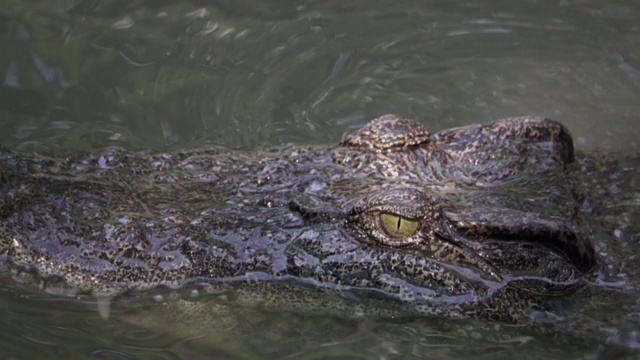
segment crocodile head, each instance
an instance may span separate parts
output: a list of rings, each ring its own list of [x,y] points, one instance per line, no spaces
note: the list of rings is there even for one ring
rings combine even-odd
[[[582,275],[596,265],[591,242],[573,222],[576,208],[566,174],[574,156],[570,133],[558,122],[536,117],[511,118],[488,124],[445,130],[433,135],[417,122],[387,114],[344,138],[338,147],[288,147],[242,153],[219,149],[202,149],[160,154],[133,153],[118,148],[56,160],[41,156],[19,156],[5,149],[0,152],[0,253],[15,278],[54,294],[96,296],[105,315],[109,299],[122,294],[170,292],[233,294],[237,300],[317,312],[321,309],[345,309],[344,302],[361,305],[374,301],[392,305],[364,307],[377,314],[423,314],[456,317],[480,317],[511,321],[525,316],[533,308],[545,308],[554,297],[569,293],[580,287]]]

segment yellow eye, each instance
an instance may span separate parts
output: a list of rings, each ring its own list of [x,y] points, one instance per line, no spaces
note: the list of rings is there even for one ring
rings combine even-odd
[[[404,238],[413,235],[418,230],[419,224],[418,220],[414,219],[410,219],[399,215],[388,213],[380,213],[380,222],[383,229],[385,233],[389,236],[393,238]]]

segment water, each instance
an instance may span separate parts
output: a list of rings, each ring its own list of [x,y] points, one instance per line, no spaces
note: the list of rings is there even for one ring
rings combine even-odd
[[[618,227],[602,226],[596,236],[601,254],[616,276],[600,280],[590,296],[572,298],[566,306],[574,310],[577,329],[564,332],[560,326],[518,327],[475,321],[416,319],[398,321],[329,319],[321,316],[263,313],[244,309],[240,324],[200,330],[169,323],[152,329],[115,318],[101,320],[93,303],[52,297],[18,288],[5,276],[0,279],[0,353],[5,358],[230,358],[353,359],[458,358],[462,357],[587,358],[639,356],[640,307],[636,290],[640,275],[635,254],[639,250],[637,184],[640,95],[640,5],[637,1],[485,1],[404,1],[401,6],[389,1],[203,1],[38,1],[6,0],[0,4],[0,72],[0,143],[22,152],[60,155],[112,145],[163,150],[216,144],[247,150],[275,144],[335,144],[342,134],[381,114],[396,113],[421,120],[433,130],[526,114],[540,114],[563,122],[572,130],[579,151],[607,150],[621,160],[623,187],[607,209],[609,217],[620,222]],[[594,328],[581,332],[579,323],[600,324]]]

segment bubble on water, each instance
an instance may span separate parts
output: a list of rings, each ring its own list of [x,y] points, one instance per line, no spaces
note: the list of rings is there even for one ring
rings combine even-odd
[[[101,156],[98,160],[98,167],[101,168],[110,168],[107,165],[107,161],[104,156]]]
[[[623,235],[623,231],[620,229],[615,229],[614,232],[614,236],[619,239],[621,239]]]
[[[617,194],[617,193],[621,192],[621,189],[619,185],[617,184],[613,184],[608,187],[608,189],[609,193],[613,194]]]
[[[315,193],[326,188],[326,184],[322,182],[313,181],[307,188],[306,191],[310,193]]]

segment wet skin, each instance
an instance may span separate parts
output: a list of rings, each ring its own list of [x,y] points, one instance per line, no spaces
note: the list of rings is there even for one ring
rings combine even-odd
[[[0,254],[15,277],[54,294],[95,296],[102,303],[120,294],[169,288],[195,294],[225,291],[233,287],[255,302],[267,302],[314,313],[330,306],[307,293],[316,291],[351,295],[359,299],[396,299],[392,312],[457,317],[477,317],[514,321],[527,316],[532,309],[546,309],[553,298],[579,290],[583,276],[596,266],[593,246],[578,222],[574,190],[569,180],[574,156],[570,132],[558,122],[538,117],[509,118],[492,123],[444,130],[434,134],[415,121],[388,114],[345,136],[338,146],[273,148],[244,154],[221,149],[202,149],[160,154],[134,153],[119,149],[61,159],[18,155],[4,148],[0,152]]]

